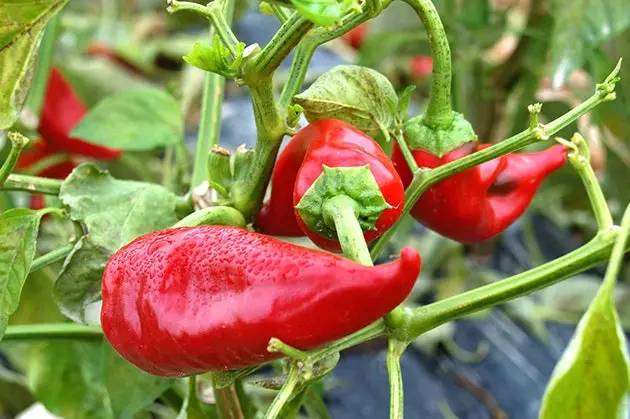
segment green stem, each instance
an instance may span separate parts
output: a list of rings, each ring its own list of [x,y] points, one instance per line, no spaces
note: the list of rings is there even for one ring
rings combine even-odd
[[[60,153],[49,156],[36,162],[27,169],[23,171],[24,174],[31,175],[36,175],[50,168],[62,163],[66,161],[70,158],[69,154],[64,153]]]
[[[528,129],[490,147],[431,170],[421,169],[417,170],[411,183],[405,191],[405,203],[402,214],[394,225],[375,241],[371,249],[371,256],[374,261],[383,250],[398,226],[413,207],[421,195],[430,187],[440,181],[462,171],[498,157],[518,150],[529,145],[546,139],[569,125],[583,115],[587,113],[600,104],[614,100],[616,96],[614,92],[615,85],[618,80],[617,75],[620,69],[620,63],[607,78],[606,81],[598,86],[594,95],[567,113],[546,125]]]
[[[406,339],[411,340],[425,332],[453,320],[491,307],[522,296],[551,285],[559,281],[577,274],[606,261],[618,235],[615,229],[601,231],[589,242],[580,248],[557,259],[528,271],[498,282],[483,286],[431,304],[411,310],[405,310],[405,320],[400,326]],[[401,335],[400,331],[395,332],[397,336]]]
[[[68,245],[61,247],[35,259],[32,264],[29,273],[32,273],[41,269],[47,266],[63,259],[73,250],[74,244],[68,244]]]
[[[50,195],[58,195],[62,182],[60,180],[31,176],[15,174],[10,174],[4,183],[0,183],[0,189],[7,190],[24,191],[34,193],[40,193]]]
[[[27,106],[30,111],[35,115],[39,115],[43,103],[48,82],[49,74],[55,51],[56,42],[61,26],[61,10],[50,20],[45,30],[40,43],[35,71],[29,94]]]
[[[213,380],[213,389],[216,401],[217,411],[219,414],[219,418],[224,419],[244,419],[244,415],[241,408],[236,388],[234,383],[226,387],[216,387]]]
[[[613,225],[613,220],[604,195],[595,173],[590,163],[590,153],[587,143],[580,134],[576,133],[572,138],[572,142],[568,145],[573,144],[573,149],[569,154],[569,160],[578,173],[586,189],[590,202],[595,214],[599,230],[603,230],[608,228]]]
[[[624,213],[619,231],[615,242],[612,251],[602,286],[607,288],[608,294],[612,296],[623,259],[624,254],[628,245],[628,238],[630,234],[630,205],[628,205]]]
[[[404,412],[404,394],[402,378],[402,373],[400,365],[400,359],[407,346],[407,343],[391,338],[390,338],[388,343],[387,366],[390,389],[390,419],[402,419]]]
[[[433,76],[428,107],[423,119],[424,124],[435,129],[448,129],[453,122],[454,114],[451,103],[451,84],[452,80],[451,53],[448,39],[439,15],[431,0],[403,0],[413,8],[421,20],[427,32],[433,58]]]
[[[49,324],[32,324],[8,326],[2,339],[2,342],[13,341],[21,341],[74,340],[99,340],[103,337],[101,328],[98,326],[89,326],[73,323],[53,323]]]
[[[299,369],[293,364],[290,369],[289,373],[284,384],[278,393],[265,415],[263,419],[274,419],[278,418],[284,406],[291,397],[299,381]]]
[[[7,157],[7,158],[0,167],[0,185],[4,185],[7,180],[17,165],[19,158],[24,148],[29,144],[29,140],[27,138],[16,132],[9,132],[8,137],[11,143],[11,148]]]
[[[201,119],[198,133],[196,150],[191,183],[191,188],[195,188],[207,179],[208,171],[208,154],[211,148],[219,143],[222,113],[222,106],[224,97],[225,85],[225,78],[215,73],[208,73],[205,75],[201,109]],[[224,12],[227,20],[231,22],[234,9],[234,0],[226,0],[224,4]],[[216,29],[211,27],[209,36],[211,40]]]
[[[325,201],[322,210],[322,215],[325,222],[334,224],[341,246],[345,255],[350,259],[365,266],[373,266],[369,251],[363,235],[363,231],[357,219],[355,212],[356,202],[351,198],[345,195],[338,195]]]
[[[384,320],[379,320],[367,327],[318,349],[312,351],[308,353],[309,360],[313,363],[315,363],[337,352],[373,339],[386,333],[386,326]]]
[[[202,15],[209,19],[212,23],[213,28],[219,36],[223,43],[228,49],[234,58],[238,55],[237,47],[239,42],[232,30],[230,24],[233,7],[233,0],[228,0],[211,2],[206,6],[195,3],[175,0],[168,0],[167,11],[172,14],[182,11],[191,11]],[[214,38],[212,33],[210,39]]]
[[[377,0],[366,0],[362,13],[353,15],[349,18],[341,25],[331,30],[323,27],[318,27],[314,29],[303,38],[296,49],[289,73],[289,78],[282,91],[279,101],[279,105],[281,109],[290,105],[293,98],[300,90],[304,82],[311,59],[317,47],[329,41],[340,37],[370,18],[375,16],[391,4],[391,0],[380,2]]]
[[[280,22],[282,24],[283,24],[290,19],[292,12],[291,14],[290,10],[282,6],[275,4],[269,4],[269,6]]]

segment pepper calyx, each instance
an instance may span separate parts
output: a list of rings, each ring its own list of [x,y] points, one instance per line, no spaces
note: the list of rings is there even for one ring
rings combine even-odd
[[[304,223],[311,230],[330,240],[338,240],[338,237],[333,217],[327,216],[331,211],[330,205],[334,205],[334,198],[343,195],[353,202],[353,210],[359,224],[364,232],[375,229],[375,222],[385,210],[391,207],[386,201],[368,165],[356,167],[338,167],[332,168],[322,164],[323,172],[309,188],[295,207]]]
[[[458,148],[465,143],[477,141],[477,137],[471,125],[465,118],[463,114],[454,112],[454,116],[452,124],[446,129],[432,127],[426,124],[424,120],[424,115],[419,115],[408,120],[403,126],[403,131],[407,144],[411,150],[416,150],[421,149],[427,151],[440,158],[449,152]]]

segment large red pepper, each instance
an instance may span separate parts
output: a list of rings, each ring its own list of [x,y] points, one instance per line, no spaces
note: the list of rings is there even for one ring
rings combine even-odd
[[[88,111],[76,95],[72,88],[57,69],[52,67],[45,95],[38,131],[52,148],[59,152],[64,152],[104,160],[115,159],[122,155],[121,151],[89,143],[81,139],[71,137],[70,133]]]
[[[292,138],[281,152],[275,164],[271,181],[271,197],[264,205],[254,221],[254,228],[263,233],[277,236],[300,237],[305,235],[298,223],[294,214],[293,191],[296,177],[310,143],[311,136],[299,134]]]
[[[363,232],[366,243],[373,241],[394,224],[401,214],[404,204],[404,187],[391,161],[376,142],[362,132],[345,122],[340,120],[329,119],[313,122],[299,132],[292,141],[304,141],[310,143],[308,150],[303,163],[299,170],[295,183],[293,203],[297,206],[312,185],[322,174],[325,166],[332,168],[339,168],[362,167],[368,165],[387,207],[374,222],[372,228]],[[320,247],[333,251],[341,250],[339,242],[325,237],[306,224],[297,207],[295,212],[298,223],[311,240]]]
[[[436,184],[423,193],[412,210],[412,214],[420,223],[442,235],[464,243],[471,243],[485,241],[501,233],[525,212],[539,187],[546,177],[563,165],[566,160],[566,147],[558,144],[542,152],[508,154],[456,174]],[[467,143],[439,158],[425,150],[411,150],[414,158],[420,168],[434,168],[459,159],[489,146]],[[395,147],[393,161],[405,185],[409,185],[412,179],[412,175],[399,148]]]
[[[420,256],[413,248],[402,249],[400,260],[375,267],[366,267],[335,255],[305,248],[235,227],[215,226],[179,228],[150,233],[135,240],[117,252],[107,264],[102,283],[103,299],[101,323],[106,338],[123,357],[145,371],[162,376],[185,376],[210,371],[235,369],[256,365],[278,358],[280,354],[266,351],[270,338],[275,337],[298,349],[309,350],[352,333],[379,319],[400,304],[409,293],[420,271]]]

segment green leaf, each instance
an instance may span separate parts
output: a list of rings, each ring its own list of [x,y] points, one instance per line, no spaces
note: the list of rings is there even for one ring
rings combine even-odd
[[[543,399],[540,419],[568,418],[577,419],[610,418],[625,417],[626,397],[630,388],[629,365],[625,337],[621,329],[619,319],[614,307],[611,287],[604,284],[600,289],[588,310],[579,323],[576,332],[554,370]]]
[[[63,314],[76,322],[85,323],[85,310],[88,305],[99,300],[101,296],[101,283],[105,266],[111,254],[108,250],[91,242],[89,234],[80,239],[66,259],[62,269],[54,285],[53,294]]]
[[[33,75],[34,64],[37,53],[38,42],[45,27],[49,20],[66,4],[68,0],[3,0],[0,4],[0,67],[3,71],[0,71],[0,130],[8,128],[17,120],[20,111],[26,100]]]
[[[59,343],[41,344],[33,348],[27,374],[30,389],[38,400],[53,414],[67,418],[81,419],[79,418],[110,419],[114,418],[107,393],[101,379],[101,359],[100,355],[101,347],[99,343]]]
[[[8,317],[18,309],[21,292],[36,252],[36,242],[40,221],[44,212],[25,209],[12,209],[0,215],[0,340],[8,324]]]
[[[175,380],[154,376],[139,369],[120,357],[108,343],[104,340],[102,349],[103,359],[103,373],[104,383],[111,402],[111,407],[115,417],[119,419],[131,419],[137,413],[150,404],[166,390],[174,384]]]
[[[398,100],[395,90],[387,78],[375,70],[364,67],[352,65],[340,65],[323,74],[305,91],[294,98],[295,102],[304,107],[304,113],[309,122],[323,119],[332,118],[344,120],[372,137],[382,132],[387,138],[389,129],[394,125],[396,115],[391,111],[391,104],[397,104]]]
[[[131,151],[144,151],[173,145],[179,142],[183,134],[183,121],[180,114],[178,102],[171,96],[162,90],[153,88],[143,88],[134,90],[122,91],[109,96],[92,108],[73,130],[70,135],[92,143],[116,149]]]
[[[357,0],[291,0],[291,2],[298,12],[307,19],[316,24],[323,26],[329,27],[339,23],[346,14],[351,11],[362,12]]]
[[[59,197],[70,210],[70,215],[73,220],[85,222],[93,244],[114,252],[138,236],[157,230],[168,228],[178,221],[175,212],[176,198],[174,194],[161,186],[148,183],[115,179],[106,171],[102,171],[95,164],[87,163],[76,168],[73,172],[62,184]]]
[[[620,34],[626,29],[630,27],[630,15],[627,0],[576,0],[569,2],[562,0],[552,0],[551,5],[555,24],[551,43],[552,80],[553,88],[559,88],[567,79],[571,72],[582,65],[590,53],[604,42]]]
[[[216,34],[211,45],[201,42],[196,42],[191,52],[183,57],[184,61],[194,66],[203,70],[221,75],[227,78],[239,78],[242,72],[241,68],[245,46],[242,42],[237,45],[237,56],[232,59],[230,52],[222,43]]]

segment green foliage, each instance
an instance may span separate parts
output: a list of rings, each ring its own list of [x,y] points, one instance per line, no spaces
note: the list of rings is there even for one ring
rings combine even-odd
[[[174,145],[180,141],[183,134],[183,122],[179,112],[179,104],[173,97],[160,89],[146,88],[136,90],[122,91],[107,97],[92,109],[88,113],[73,130],[71,135],[86,141],[111,148],[132,151],[142,151]]]
[[[206,71],[222,75],[227,78],[237,78],[241,76],[241,66],[243,62],[243,54],[245,47],[245,43],[239,43],[237,47],[237,57],[232,57],[229,50],[223,45],[218,35],[213,38],[212,46],[202,42],[196,42],[191,52],[183,57],[184,61],[196,67]]]
[[[340,22],[345,15],[352,11],[360,12],[361,9],[357,0],[291,0],[291,2],[298,12],[307,19],[318,25],[329,27]]]

